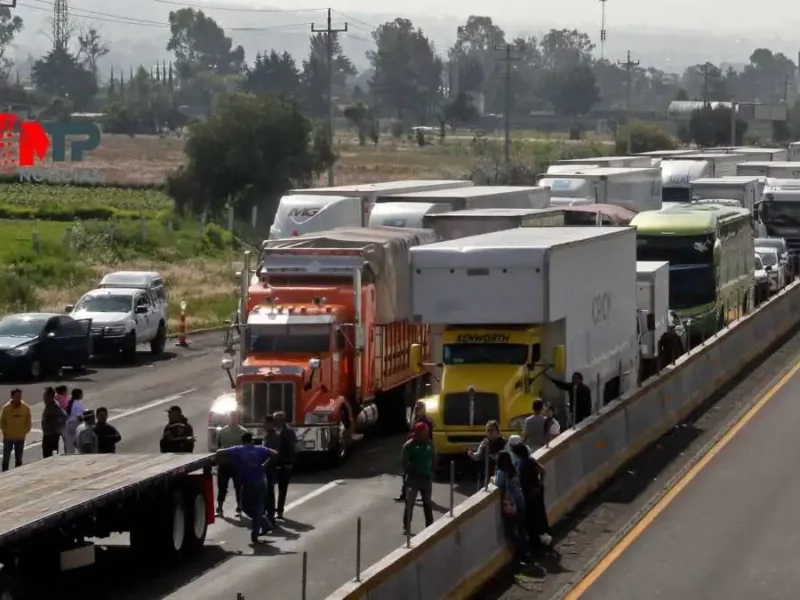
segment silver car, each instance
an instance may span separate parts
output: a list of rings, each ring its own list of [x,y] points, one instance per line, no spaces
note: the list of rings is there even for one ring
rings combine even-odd
[[[753,246],[763,248],[771,248],[777,251],[780,262],[784,267],[787,283],[794,279],[794,274],[792,271],[792,263],[789,252],[788,245],[785,238],[771,237],[764,238],[756,238]]]

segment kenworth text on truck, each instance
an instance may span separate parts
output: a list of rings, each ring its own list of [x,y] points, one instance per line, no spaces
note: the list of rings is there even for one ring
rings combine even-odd
[[[564,379],[574,371],[582,372],[597,405],[635,388],[638,374],[635,232],[632,228],[591,227],[532,227],[507,230],[420,246],[411,250],[413,321],[430,324],[434,333],[434,359],[441,372],[438,394],[425,398],[428,414],[435,421],[434,442],[438,456],[457,455],[478,444],[484,436],[486,421],[496,419],[505,435],[518,434],[536,396],[553,401],[564,420],[571,423],[571,409],[564,400],[565,395],[549,383],[542,373]]]
[[[669,307],[677,312],[694,342],[710,337],[739,315],[751,311],[754,305],[754,251],[753,216],[747,209],[711,204],[692,204],[672,207],[658,211],[639,213],[630,224],[637,228],[637,258],[641,261],[666,261],[670,262]]]
[[[334,462],[343,459],[352,443],[377,422],[385,430],[406,430],[408,409],[416,399],[425,379],[411,363],[411,346],[422,355],[414,358],[418,362],[429,355],[428,326],[410,323],[408,256],[410,247],[436,239],[432,232],[418,229],[379,227],[336,230],[264,243],[255,275],[252,279],[247,256],[242,276],[240,315],[245,315],[230,333],[223,362],[236,393],[236,408],[240,411],[242,425],[258,431],[265,415],[282,410],[298,433],[298,452],[312,453]]]

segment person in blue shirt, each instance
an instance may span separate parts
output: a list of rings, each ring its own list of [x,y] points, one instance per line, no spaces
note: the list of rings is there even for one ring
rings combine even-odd
[[[273,527],[265,513],[265,505],[267,497],[267,484],[265,471],[270,461],[276,457],[278,453],[273,449],[253,444],[253,433],[245,432],[242,436],[242,444],[219,450],[218,454],[224,459],[232,460],[232,465],[238,472],[242,488],[242,498],[243,510],[251,520],[251,540],[254,544],[258,542],[259,536],[265,534]]]

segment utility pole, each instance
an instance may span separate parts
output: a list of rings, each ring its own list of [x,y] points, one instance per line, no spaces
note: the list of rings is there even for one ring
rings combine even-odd
[[[707,62],[702,65],[703,75],[703,106],[706,107],[709,105],[708,97],[709,69],[710,64]]]
[[[790,83],[790,79],[788,71],[784,76],[783,95],[783,101],[785,105],[788,101],[788,92]]]
[[[510,149],[511,145],[510,134],[510,119],[512,106],[511,97],[511,63],[520,59],[512,56],[513,47],[508,44],[504,46],[495,46],[495,50],[500,51],[504,51],[505,56],[496,60],[506,63],[505,78],[505,97],[504,120],[504,158],[506,165],[510,165]]]
[[[632,153],[632,138],[631,121],[630,117],[631,113],[632,95],[632,69],[640,64],[640,60],[632,61],[630,50],[627,53],[627,60],[624,62],[618,61],[618,64],[626,69],[627,73],[627,87],[626,110],[627,132],[627,152],[630,156]]]
[[[327,26],[323,29],[317,29],[313,23],[311,29],[312,33],[321,33],[326,35],[327,46],[328,76],[328,80],[327,84],[328,90],[328,138],[332,152],[334,140],[334,106],[333,93],[334,55],[334,42],[333,35],[339,33],[343,33],[348,31],[348,25],[346,22],[343,28],[339,29],[332,28],[332,9],[327,8]],[[334,186],[334,168],[332,163],[328,170],[328,186]]]

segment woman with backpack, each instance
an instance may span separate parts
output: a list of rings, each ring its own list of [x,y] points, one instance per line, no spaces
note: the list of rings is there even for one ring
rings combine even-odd
[[[537,539],[543,546],[550,546],[552,541],[546,509],[544,493],[544,485],[545,469],[531,454],[527,446],[521,440],[511,446],[511,451],[517,459],[517,469],[519,474],[520,484],[526,508],[525,517],[525,529],[530,543]]]
[[[517,470],[514,466],[510,452],[503,450],[498,454],[495,482],[501,493],[501,508],[507,534],[513,542],[516,550],[517,559],[524,564],[529,559],[529,548],[526,527],[526,509],[525,500]]]

